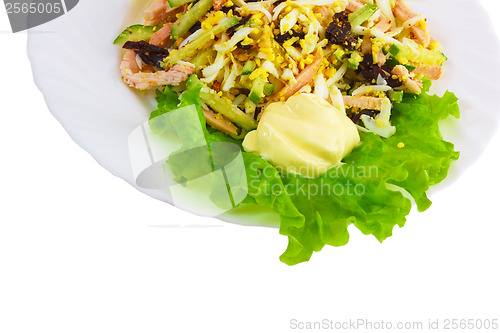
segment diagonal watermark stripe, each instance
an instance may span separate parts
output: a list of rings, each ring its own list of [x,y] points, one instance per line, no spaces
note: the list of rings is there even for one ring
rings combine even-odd
[[[65,0],[61,0],[61,2],[63,9],[64,13],[67,13],[67,10]]]
[[[14,33],[26,30],[49,22],[65,14],[72,9],[78,4],[79,0],[4,0],[6,12],[7,12],[12,30]]]
[[[247,196],[248,192],[247,174],[240,146],[230,142],[208,142],[205,136],[197,109],[194,105],[189,105],[158,116],[139,126],[129,136],[129,149],[132,171],[137,185],[142,188],[160,191],[167,195],[175,206],[204,216],[215,217],[238,206]]]

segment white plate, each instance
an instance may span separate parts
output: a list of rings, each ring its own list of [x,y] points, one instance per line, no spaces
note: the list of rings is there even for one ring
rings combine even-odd
[[[128,139],[133,130],[146,121],[151,110],[155,108],[154,100],[146,97],[141,98],[121,82],[119,69],[120,49],[111,42],[128,24],[139,23],[144,3],[121,0],[86,0],[80,2],[76,8],[62,17],[29,32],[28,49],[36,84],[42,92],[51,111],[75,141],[93,156],[103,167],[150,196],[171,203],[171,198],[161,191],[143,189],[136,185],[129,156]],[[497,81],[500,72],[498,39],[486,12],[476,0],[423,0],[410,2],[410,6],[427,18],[433,36],[442,43],[449,58],[442,78],[433,85],[432,92],[441,94],[447,89],[459,96],[462,115],[460,121],[449,121],[444,132],[445,138],[453,142],[461,153],[459,161],[453,164],[451,172],[444,184],[450,184],[478,159],[497,129],[499,117],[497,100],[500,90]],[[253,207],[245,207],[218,217],[233,222],[276,226],[278,222],[277,214],[264,210],[257,214]],[[190,211],[202,214],[193,207]]]

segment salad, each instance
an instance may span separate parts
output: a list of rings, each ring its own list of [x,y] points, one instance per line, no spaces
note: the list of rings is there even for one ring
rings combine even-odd
[[[451,162],[459,157],[452,144],[443,140],[437,122],[450,116],[459,117],[458,100],[453,93],[447,92],[441,97],[427,94],[432,80],[438,80],[447,59],[440,44],[432,37],[424,17],[415,13],[401,0],[267,0],[251,2],[240,0],[156,0],[145,9],[145,23],[129,26],[114,41],[125,49],[120,68],[124,83],[138,90],[156,89],[158,108],[151,113],[151,119],[186,105],[196,105],[207,142],[232,142],[242,147],[249,187],[244,204],[253,204],[272,209],[280,215],[280,233],[289,238],[289,246],[280,259],[290,265],[309,260],[313,252],[320,251],[325,245],[342,246],[349,241],[348,225],[353,224],[365,234],[371,234],[381,241],[392,235],[393,226],[403,226],[414,200],[419,211],[425,211],[431,204],[425,192],[446,177]]]

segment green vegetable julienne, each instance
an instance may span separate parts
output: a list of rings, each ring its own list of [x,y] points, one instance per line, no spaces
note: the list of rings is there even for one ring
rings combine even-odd
[[[424,211],[432,204],[425,194],[430,186],[439,183],[446,177],[451,161],[458,159],[459,154],[451,143],[444,141],[440,133],[438,122],[450,115],[459,118],[458,100],[453,93],[446,92],[443,97],[431,96],[425,93],[419,95],[405,94],[402,103],[395,103],[392,118],[398,132],[386,140],[372,133],[361,133],[361,145],[343,160],[343,165],[332,168],[320,177],[312,179],[292,174],[284,175],[258,155],[244,153],[248,184],[248,196],[245,202],[271,208],[280,215],[280,233],[290,238],[288,247],[280,258],[285,264],[292,265],[309,260],[313,252],[320,251],[325,245],[340,246],[347,244],[349,239],[348,226],[351,222],[366,235],[372,234],[381,242],[391,235],[395,225],[403,227],[411,208],[411,201],[394,186],[402,188],[414,198],[418,211]],[[167,87],[164,93],[158,95],[159,107],[151,116],[157,115],[172,109],[174,95]],[[216,136],[206,131],[206,141],[236,141],[224,135]],[[194,103],[199,107],[199,98],[192,98],[183,105]],[[426,92],[430,84],[426,83]],[[201,115],[199,121],[205,121]]]

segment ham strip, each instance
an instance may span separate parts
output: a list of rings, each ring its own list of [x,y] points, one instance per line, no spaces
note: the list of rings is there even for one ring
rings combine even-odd
[[[412,73],[418,74],[422,74],[428,78],[432,80],[436,80],[439,79],[442,73],[442,67],[438,65],[417,64],[415,71],[414,69]]]
[[[213,3],[213,7],[214,11],[218,11],[222,9],[222,8],[225,4],[227,0],[214,0]]]
[[[149,72],[141,72],[136,61],[136,53],[129,49],[125,54],[121,63],[120,68],[124,82],[128,84],[129,86],[140,90],[144,90],[166,85],[177,85],[187,80],[190,74],[194,72],[195,66],[189,63],[183,62],[177,63],[174,67],[167,71],[159,71],[151,73]]]
[[[384,98],[371,97],[367,96],[343,96],[343,99],[345,106],[350,107],[356,107],[362,109],[372,110],[376,110],[380,111],[382,108],[382,106]]]
[[[401,0],[396,0],[395,6],[393,10],[396,17],[403,23],[417,16],[417,14],[407,7],[405,3]],[[428,47],[431,41],[431,37],[428,31],[423,29],[419,25],[415,25],[410,27],[410,31],[417,40],[419,44],[423,45],[424,47]]]
[[[236,126],[230,122],[224,119],[222,115],[214,112],[206,108],[203,108],[203,112],[205,117],[206,123],[212,127],[222,132],[230,135],[237,136],[238,134],[238,130]]]
[[[172,25],[172,23],[167,23],[166,25],[155,33],[153,35],[151,38],[149,43],[153,45],[165,48],[168,46],[170,39],[170,29]]]
[[[159,0],[154,3],[145,10],[145,17],[146,25],[158,25],[163,24],[167,22],[173,22],[177,19],[176,15],[184,10],[185,6],[181,6],[173,9],[169,5],[167,0]]]
[[[349,0],[347,4],[346,9],[351,12],[354,12],[363,7],[364,5],[361,1],[357,0]]]
[[[379,20],[372,29],[376,29],[382,32],[387,32],[391,27],[391,22],[382,14],[380,14],[380,18]]]
[[[286,100],[297,92],[303,87],[311,82],[316,75],[321,65],[323,58],[323,54],[322,50],[318,50],[315,55],[313,62],[303,69],[298,75],[295,83],[290,83],[281,90],[278,94],[276,99],[280,100],[284,98]]]
[[[423,86],[421,81],[419,80],[414,80],[409,77],[409,73],[407,68],[401,65],[396,65],[392,71],[392,74],[397,75],[401,80],[406,88],[410,91],[416,94],[420,94]]]

